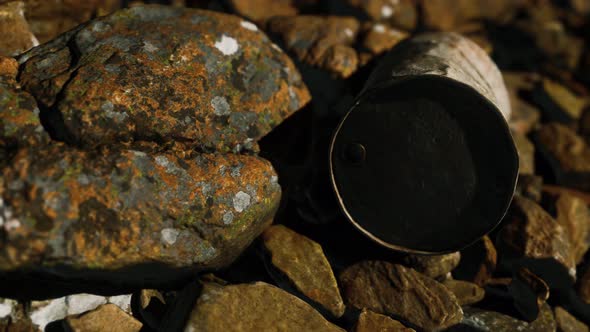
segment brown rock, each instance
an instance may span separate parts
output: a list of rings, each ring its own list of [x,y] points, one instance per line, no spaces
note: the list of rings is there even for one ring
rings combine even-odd
[[[575,93],[571,91],[565,86],[555,81],[545,78],[542,82],[537,91],[544,97],[547,98],[547,102],[542,101],[540,106],[545,108],[549,111],[556,112],[563,112],[568,117],[574,119],[580,119],[581,116],[584,109],[588,103],[587,99],[576,95]]]
[[[492,311],[487,311],[474,308],[468,308],[464,310],[465,317],[460,324],[448,330],[449,332],[462,331],[484,332],[492,331],[497,332],[512,332],[516,331],[523,332],[556,332],[556,323],[551,308],[546,303],[542,309],[541,313],[535,321],[529,323],[525,321],[519,320],[507,315]]]
[[[544,184],[542,190],[543,194],[557,195],[564,194],[568,194],[576,197],[582,200],[587,204],[590,204],[590,194],[585,192],[568,188],[552,185]]]
[[[249,19],[262,25],[267,19],[277,16],[294,16],[298,14],[299,10],[294,0],[229,0],[228,3],[236,13]]]
[[[360,27],[359,23],[355,18],[349,17],[327,16],[310,16],[303,15],[294,17],[275,17],[269,20],[267,25],[270,32],[279,36],[287,50],[292,53],[301,61],[330,71],[342,77],[347,77],[356,71],[358,64],[358,58],[356,52],[350,47],[355,39]]]
[[[446,276],[450,272],[459,264],[461,257],[460,251],[448,254],[440,255],[414,255],[412,254],[405,256],[404,261],[408,266],[425,275],[432,278],[437,278]]]
[[[291,114],[305,105],[311,98],[291,60],[251,23],[234,16],[209,11],[161,6],[144,6],[119,11],[111,15],[95,19],[25,54],[19,61],[25,62],[21,68],[20,83],[52,114],[60,114],[62,119],[53,124],[61,135],[60,140],[89,148],[137,140],[163,142],[180,141],[201,151],[234,152],[257,150],[257,141]]]
[[[513,133],[513,137],[515,145],[516,146],[519,158],[519,175],[523,174],[527,174],[531,175],[535,173],[535,148],[532,142],[525,136],[517,133]]]
[[[550,123],[541,127],[538,131],[536,136],[538,143],[537,148],[551,166],[557,183],[569,187],[585,190],[590,190],[590,148],[583,138],[579,136],[571,129],[561,124],[555,123]]]
[[[115,332],[139,332],[143,324],[113,304],[104,304],[93,310],[76,316],[70,316],[66,318],[64,324],[66,328],[73,332],[98,332],[107,330]]]
[[[444,329],[461,321],[462,317],[462,311],[454,295],[440,283],[413,270],[400,265],[396,265],[381,261],[365,261],[351,266],[344,270],[340,276],[340,282],[346,303],[353,308],[362,309],[368,309],[377,313],[396,316],[413,325],[426,330]]]
[[[571,255],[574,257],[576,264],[579,264],[590,247],[590,214],[587,203],[581,199],[568,193],[557,194],[557,195],[545,194],[544,204],[553,214],[557,222],[566,230],[571,246]]]
[[[469,282],[460,280],[448,279],[442,282],[456,297],[459,305],[464,306],[474,304],[480,302],[484,298],[485,294],[485,290],[481,287],[474,283]]]
[[[347,0],[348,4],[363,11],[371,20],[389,24],[391,26],[405,30],[414,30],[416,27],[418,19],[418,13],[415,0]]]
[[[375,313],[369,310],[364,309],[360,314],[357,322],[353,330],[355,332],[415,332],[415,330],[410,328],[405,327],[402,323],[387,316]]]
[[[0,3],[0,37],[0,56],[16,56],[39,44],[37,40],[30,30],[29,26],[24,16],[24,3],[20,1],[14,1],[16,2],[3,3],[5,4]]]
[[[439,0],[435,1],[429,0],[420,0],[423,14],[424,25],[431,29],[448,31],[453,30],[471,21],[485,19],[494,21],[499,23],[507,21],[513,17],[524,1],[506,0],[493,1],[479,0]]]
[[[462,258],[458,267],[453,271],[453,275],[457,278],[464,280],[470,281],[482,287],[491,279],[492,275],[496,268],[497,260],[497,253],[494,244],[487,234],[474,244],[467,248],[461,251]]]
[[[557,326],[557,332],[588,332],[589,330],[588,326],[578,320],[567,311],[561,307],[555,307],[554,312],[556,322]]]
[[[264,246],[271,256],[272,265],[283,273],[295,287],[299,291],[308,298],[326,309],[336,317],[340,317],[344,313],[345,307],[339,291],[338,286],[331,267],[323,252],[321,246],[316,242],[281,225],[269,227],[261,236]]]
[[[575,277],[575,263],[571,253],[571,246],[569,240],[569,236],[562,226],[558,223],[541,207],[534,202],[523,197],[515,197],[510,208],[509,212],[505,218],[505,225],[499,234],[500,240],[504,254],[518,261],[539,260],[549,261],[555,263],[557,268],[561,267],[560,273],[555,274],[568,273],[571,277]],[[534,273],[538,273],[538,270],[533,270]],[[568,278],[564,274],[563,278]]]
[[[208,331],[265,331],[270,327],[278,331],[345,331],[330,323],[309,305],[300,299],[274,286],[261,282],[252,284],[244,284],[224,286],[209,283],[204,285],[201,294],[196,303],[186,326],[186,330],[195,332]]]
[[[373,55],[378,55],[394,47],[399,42],[408,37],[408,33],[391,27],[385,24],[379,23],[366,24],[362,44],[363,48],[369,51]]]
[[[543,189],[543,178],[539,176],[534,175],[520,174],[518,180],[515,194],[519,195],[532,200],[536,202],[536,203],[540,203],[541,201]]]

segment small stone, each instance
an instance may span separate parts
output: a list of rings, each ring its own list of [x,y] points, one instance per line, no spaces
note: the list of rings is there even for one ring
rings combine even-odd
[[[24,16],[24,3],[20,1],[13,1],[15,2],[0,3],[0,36],[3,36],[0,40],[0,56],[16,56],[39,44],[37,40],[30,30],[29,26]]]
[[[529,266],[530,270],[544,279],[551,284],[560,280],[566,283],[570,282],[575,276],[576,267],[571,252],[568,232],[540,206],[531,200],[518,196],[513,199],[509,212],[505,218],[505,224],[499,235],[502,252],[506,257],[506,261],[519,266],[537,260],[545,262],[543,267]],[[557,280],[544,278],[551,276]]]
[[[454,295],[444,286],[436,281],[413,270],[403,266],[381,261],[365,261],[346,268],[339,278],[346,304],[357,309],[368,309],[377,313],[395,316],[421,329],[430,330],[444,329],[460,322],[462,318],[462,311]]]
[[[324,254],[320,244],[281,225],[277,225],[266,229],[261,236],[265,248],[270,253],[273,266],[281,271],[302,294],[323,307],[336,317],[340,317],[344,313],[345,307],[339,291],[337,283],[330,265]]]
[[[0,56],[0,76],[2,80],[8,82],[15,81],[18,73],[18,62],[14,58],[8,57]]]
[[[388,316],[375,313],[369,310],[364,309],[360,314],[357,322],[353,330],[355,332],[374,332],[378,331],[383,332],[415,332],[415,330],[407,327],[398,321],[393,319]]]
[[[377,55],[389,50],[404,39],[408,37],[408,33],[391,27],[385,24],[379,23],[366,24],[362,44],[363,48],[369,51],[373,55]]]
[[[588,332],[589,330],[588,326],[577,319],[567,311],[561,307],[555,307],[554,311],[557,328],[557,332]]]
[[[546,193],[543,201],[548,210],[551,211],[557,222],[566,230],[571,246],[571,255],[574,257],[576,264],[581,263],[590,246],[590,212],[588,209],[588,204],[583,200],[569,193],[553,194]]]
[[[535,175],[521,174],[518,179],[517,184],[516,190],[515,194],[525,197],[534,201],[537,203],[541,202],[543,187],[543,178]]]
[[[461,259],[460,251],[448,254],[440,255],[416,255],[412,254],[405,256],[404,261],[406,265],[431,278],[437,278],[446,276],[450,272],[457,267]]]
[[[394,27],[406,30],[415,30],[418,20],[418,12],[416,6],[416,2],[412,0],[347,0],[348,4],[363,11],[372,21],[374,21],[388,24]]]
[[[242,284],[225,286],[209,283],[204,284],[203,289],[189,317],[185,330],[195,332],[212,331],[266,331],[271,325],[275,330],[288,331],[345,331],[329,322],[314,309],[302,300],[274,286],[261,282],[251,284]]]
[[[253,21],[262,24],[269,19],[276,16],[294,16],[298,14],[299,10],[297,7],[297,1],[289,0],[229,0],[228,2],[230,6],[236,13]]]
[[[76,145],[89,148],[137,140],[162,142],[181,141],[186,145],[202,151],[237,152],[244,150],[256,151],[258,140],[310,100],[310,95],[293,63],[287,55],[273,47],[272,43],[262,31],[244,28],[240,17],[210,11],[166,6],[145,6],[122,10],[108,16],[96,18],[23,55],[20,82],[24,89],[33,95],[48,113],[61,115],[61,120],[54,125],[61,136],[56,138]]]
[[[531,322],[522,321],[501,313],[473,308],[468,308],[464,310],[464,318],[462,322],[448,330],[450,332],[470,331],[477,332],[516,332],[556,332],[556,323],[551,308],[546,303],[542,308],[540,315],[535,321]]]
[[[562,122],[568,122],[569,119],[578,120],[582,115],[583,110],[588,104],[588,99],[578,96],[563,85],[555,81],[546,78],[536,87],[534,96],[536,102],[543,111],[545,116],[550,120]]]
[[[64,325],[73,332],[97,332],[107,330],[115,332],[138,332],[142,327],[141,323],[130,315],[122,310],[114,304],[104,304],[95,309],[76,316],[70,316],[65,319]]]
[[[590,190],[590,148],[583,138],[579,136],[571,129],[561,124],[555,123],[550,123],[541,127],[536,134],[536,138],[538,142],[537,148],[541,154],[551,167],[557,184],[564,186],[585,190]]]
[[[474,304],[480,302],[484,298],[485,294],[485,290],[481,287],[474,283],[469,282],[460,280],[448,279],[441,283],[448,288],[456,297],[459,305],[464,306]]]
[[[453,272],[454,277],[458,278],[458,279],[470,281],[482,287],[491,279],[497,264],[497,252],[494,244],[487,234],[474,244],[460,252],[462,258],[457,268]]]
[[[514,133],[513,137],[518,154],[519,158],[519,175],[526,174],[530,175],[535,173],[535,148],[533,144],[526,136],[519,134]]]
[[[276,17],[269,20],[267,25],[270,32],[280,37],[286,49],[301,61],[330,71],[344,78],[349,76],[356,71],[358,64],[358,57],[355,51],[350,47],[354,41],[360,27],[359,21],[352,17],[324,16],[313,16],[302,15],[293,17]]]

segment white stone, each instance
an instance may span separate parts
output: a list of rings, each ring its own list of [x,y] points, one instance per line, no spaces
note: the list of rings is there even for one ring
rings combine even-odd
[[[75,295],[66,296],[67,312],[68,315],[74,315],[82,313],[87,311],[92,310],[103,304],[107,303],[106,297],[89,294],[75,294]]]
[[[46,304],[33,311],[30,316],[32,323],[38,327],[42,331],[44,331],[46,325],[54,321],[62,319],[67,316],[67,307],[65,297],[60,298],[56,299],[50,301]]]
[[[2,319],[11,315],[14,309],[14,306],[15,302],[11,300],[5,300],[4,302],[0,303],[0,319]]]
[[[381,9],[381,16],[384,18],[388,18],[392,16],[394,11],[392,7],[387,5],[383,5]]]
[[[225,55],[231,55],[237,52],[239,48],[239,46],[237,40],[231,37],[224,35],[222,35],[221,40],[215,43],[214,46]]]
[[[379,33],[384,33],[385,31],[385,26],[381,24],[377,24],[373,26],[373,30]]]
[[[123,294],[125,295],[121,295],[108,297],[108,303],[111,303],[116,305],[123,310],[129,313],[131,312],[131,299],[132,295],[130,294]]]
[[[257,26],[253,23],[248,21],[241,21],[241,23],[240,23],[243,28],[253,31],[258,31],[258,30]]]
[[[234,217],[232,212],[230,210],[223,215],[223,223],[227,225],[232,223]]]

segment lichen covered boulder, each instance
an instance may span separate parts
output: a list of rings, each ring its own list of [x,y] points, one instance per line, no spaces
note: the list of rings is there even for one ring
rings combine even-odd
[[[90,147],[137,140],[165,141],[182,141],[200,150],[225,152],[257,149],[256,141],[287,117],[309,101],[310,96],[291,60],[252,23],[230,15],[201,10],[156,6],[146,6],[122,10],[108,16],[95,19],[23,55],[20,59],[22,63],[20,81],[24,88],[36,97],[45,112],[52,115],[53,125],[61,135],[59,139],[85,147]]]
[[[0,184],[0,223],[3,235],[0,244],[0,268],[3,272],[20,271],[48,274],[72,279],[81,278],[132,284],[169,281],[179,276],[173,273],[163,273],[163,268],[182,269],[191,271],[226,267],[270,223],[280,200],[280,189],[275,172],[269,162],[256,156],[228,154],[202,154],[144,144],[134,149],[114,147],[91,152],[73,149],[59,142],[42,148],[24,148],[19,150],[10,164],[1,171]]]

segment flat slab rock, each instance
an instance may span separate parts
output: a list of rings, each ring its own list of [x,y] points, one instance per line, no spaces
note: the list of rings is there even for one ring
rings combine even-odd
[[[58,138],[81,146],[90,147],[135,140],[182,141],[195,148],[208,151],[225,151],[257,150],[256,142],[284,119],[307,103],[310,96],[291,60],[252,23],[231,15],[201,10],[160,6],[145,6],[118,11],[111,15],[92,20],[25,54],[20,58],[21,68],[20,82],[40,103],[53,120],[52,126]]]
[[[393,319],[388,316],[375,313],[368,310],[363,310],[359,316],[358,320],[353,330],[355,332],[372,332],[376,331],[389,332],[415,332],[415,329],[408,328],[398,321]]]
[[[316,242],[281,225],[275,225],[265,230],[261,236],[265,248],[271,256],[271,264],[285,275],[298,291],[327,310],[336,317],[340,317],[346,310],[334,275],[331,267],[325,256],[321,246]]]
[[[158,283],[176,278],[174,271],[220,268],[227,265],[269,225],[280,200],[280,189],[275,172],[269,162],[256,156],[229,154],[204,154],[173,150],[159,151],[160,148],[146,143],[140,150],[113,147],[91,152],[76,150],[58,142],[41,148],[23,148],[16,153],[10,165],[0,171],[0,220],[4,231],[0,247],[0,269],[4,272],[37,272],[69,279],[83,278],[122,283]]]
[[[326,331],[343,332],[344,330],[329,322],[314,309],[302,300],[274,286],[261,282],[251,284],[245,284],[222,286],[212,283],[205,284],[192,312],[185,329],[186,332],[231,331],[251,332],[266,331],[271,327],[276,331]]]
[[[377,313],[395,316],[419,328],[426,330],[433,330],[444,329],[460,322],[463,316],[461,308],[452,292],[435,280],[403,266],[382,261],[365,261],[351,266],[344,270],[339,278],[346,304],[357,309],[367,309]]]

